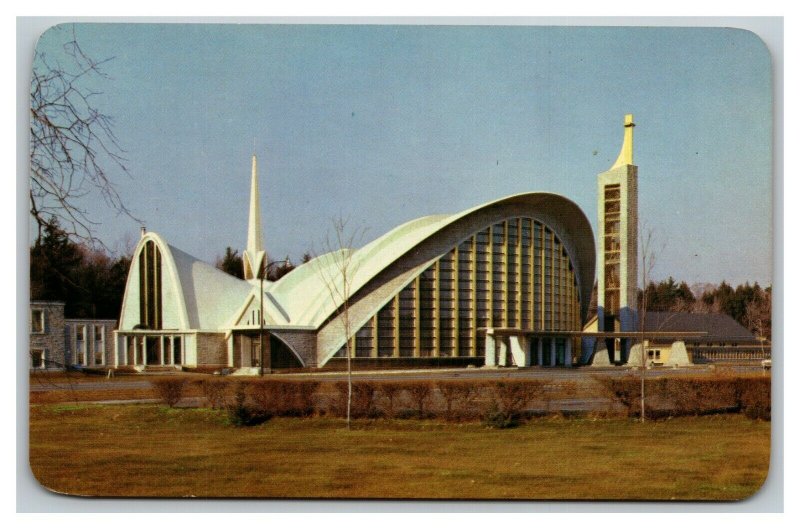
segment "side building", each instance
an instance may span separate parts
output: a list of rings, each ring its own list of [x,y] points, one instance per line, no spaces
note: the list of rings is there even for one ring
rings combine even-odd
[[[64,369],[67,364],[66,349],[66,333],[64,313],[65,303],[50,301],[31,301],[29,308],[29,369]]]
[[[669,366],[713,363],[717,364],[734,363],[738,364],[757,363],[771,358],[771,345],[765,340],[759,340],[747,329],[727,314],[711,313],[654,312],[648,311],[644,320],[644,332],[647,337],[645,341],[644,356],[638,343],[631,350],[628,365],[642,365],[643,360],[647,366]],[[679,340],[674,340],[659,338],[659,334],[667,334],[672,332],[697,333],[702,335],[685,337]]]
[[[65,303],[56,301],[31,301],[29,309],[29,368],[37,370],[61,370],[71,367],[104,367],[113,366],[113,335],[118,321],[110,319],[73,319],[64,317]]]

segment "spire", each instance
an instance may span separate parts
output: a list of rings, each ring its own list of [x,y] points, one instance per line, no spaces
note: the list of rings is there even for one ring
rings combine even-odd
[[[250,204],[247,243],[247,247],[243,254],[244,276],[246,280],[254,279],[258,279],[258,272],[261,268],[266,260],[266,254],[264,249],[259,200],[258,173],[256,156],[254,153],[252,157],[251,181]]]
[[[620,153],[616,161],[610,169],[613,169],[627,165],[633,165],[633,129],[635,125],[632,114],[626,114],[624,121],[624,138]]]

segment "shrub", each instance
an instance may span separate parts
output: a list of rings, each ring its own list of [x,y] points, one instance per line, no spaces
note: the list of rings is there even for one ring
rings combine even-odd
[[[247,383],[240,382],[236,385],[234,393],[234,403],[228,409],[229,420],[231,424],[238,427],[245,426],[252,426],[260,424],[266,421],[270,418],[269,414],[263,410],[248,406],[246,403],[247,393]]]
[[[377,384],[366,381],[352,382],[351,409],[351,417],[374,417],[378,414],[375,405],[375,396],[377,392]],[[341,417],[346,417],[347,413],[348,382],[344,381],[335,383],[335,388],[337,393],[336,410],[337,415]]]
[[[425,406],[429,403],[432,394],[433,384],[429,381],[410,381],[405,384],[405,389],[419,418],[425,418]]]
[[[347,403],[349,387],[347,381],[339,381],[334,384],[334,388],[336,392],[335,400],[332,409],[336,416],[341,417],[347,417]],[[351,414],[352,412],[352,398],[351,400]]]
[[[197,383],[202,393],[207,405],[213,409],[222,408],[225,406],[226,397],[230,384],[227,380],[211,379],[202,379],[195,382]]]
[[[319,384],[315,381],[262,380],[250,382],[248,393],[256,408],[266,414],[276,416],[309,416],[315,412],[314,395]]]
[[[277,411],[277,401],[278,397],[275,384],[272,381],[260,380],[250,382],[246,387],[245,398],[248,394],[255,408],[264,413],[275,414]],[[240,398],[237,393],[237,398]]]
[[[542,396],[545,385],[541,380],[521,380],[519,381],[498,381],[489,386],[491,394],[491,404],[484,417],[485,424],[503,428],[515,426],[519,421],[528,404],[536,397]]]
[[[624,408],[625,412],[628,416],[635,416],[639,413],[640,385],[640,379],[634,375],[628,375],[621,377],[594,377],[611,401],[619,404]]]
[[[717,372],[713,375],[689,376],[669,376],[648,378],[645,382],[645,415],[652,418],[723,413],[743,413],[751,418],[770,419],[770,379],[760,376],[739,376],[725,372]],[[613,399],[626,409],[629,416],[638,416],[640,412],[640,380],[636,375],[617,378],[595,378]]]
[[[185,378],[177,377],[171,377],[167,378],[163,378],[150,381],[158,398],[170,407],[173,407],[181,400],[187,380]]]
[[[543,387],[533,393],[532,400],[539,396],[544,403],[545,413],[551,413],[551,404],[553,400],[564,399],[574,397],[577,393],[577,384],[573,381],[557,380],[546,387]]]
[[[499,409],[495,402],[485,413],[482,422],[486,427],[500,429],[511,428],[516,427],[519,423],[519,418],[515,416],[511,416]]]
[[[395,404],[398,396],[403,388],[402,384],[400,383],[390,381],[380,383],[378,387],[378,393],[383,395],[386,402],[386,405],[384,409],[384,413],[388,418],[395,418]]]
[[[357,417],[374,417],[378,414],[375,405],[375,396],[377,392],[377,388],[375,383],[364,381],[353,384],[353,393],[352,410]]]
[[[315,401],[316,393],[320,385],[319,381],[308,380],[296,381],[294,387],[294,392],[292,400],[294,407],[293,411],[302,416],[309,416],[314,414],[316,410],[316,405]]]
[[[478,394],[478,384],[472,381],[462,381],[442,380],[436,383],[436,387],[443,399],[445,404],[444,416],[446,420],[452,420],[466,414],[469,406]],[[455,410],[461,410],[460,414]]]
[[[741,407],[745,415],[752,419],[771,420],[771,378],[758,376],[739,379],[740,387],[739,395]]]

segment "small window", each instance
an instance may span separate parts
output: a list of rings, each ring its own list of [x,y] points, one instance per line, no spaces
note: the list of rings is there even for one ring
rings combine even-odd
[[[174,339],[173,348],[173,363],[177,365],[181,364],[181,337],[177,335]]]
[[[79,341],[85,341],[86,332],[86,328],[85,325],[80,325],[76,326],[76,340]]]
[[[655,358],[660,360],[661,356],[660,355],[661,351],[660,350],[656,350],[655,353]]]
[[[103,341],[104,336],[104,327],[101,325],[95,325],[94,328],[95,341],[99,342]]]
[[[31,357],[31,368],[36,369],[42,369],[46,367],[45,358],[45,353],[44,349],[31,349],[30,353]]]
[[[34,333],[40,333],[40,334],[45,332],[45,320],[44,311],[40,309],[31,309],[31,332]]]

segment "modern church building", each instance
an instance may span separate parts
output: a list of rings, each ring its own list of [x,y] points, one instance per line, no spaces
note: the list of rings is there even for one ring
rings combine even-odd
[[[534,192],[500,198],[452,215],[433,215],[409,221],[359,249],[342,249],[314,258],[272,283],[260,275],[267,261],[260,218],[257,161],[253,155],[247,247],[243,254],[244,280],[237,279],[167,243],[159,234],[142,230],[129,273],[118,330],[115,334],[115,366],[167,366],[237,368],[249,373],[258,368],[316,368],[340,364],[349,348],[356,366],[567,366],[591,363],[596,356],[604,363],[626,361],[635,326],[637,231],[637,168],[633,163],[633,118],[625,116],[623,148],[612,168],[598,176],[599,243],[596,250],[590,222],[578,206],[567,198],[552,193]],[[586,320],[598,263],[598,316]]]

